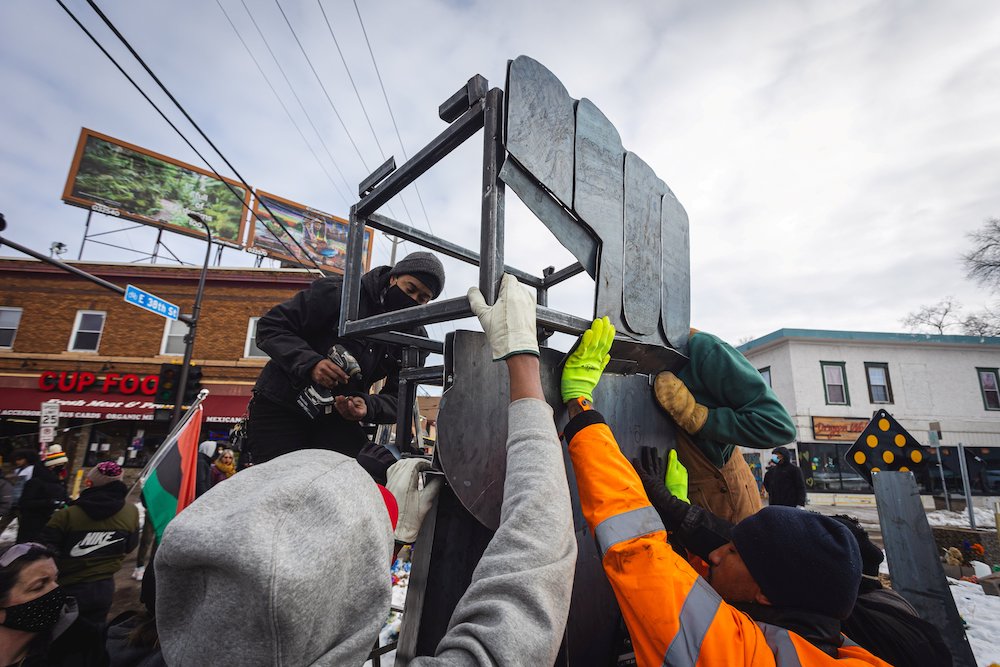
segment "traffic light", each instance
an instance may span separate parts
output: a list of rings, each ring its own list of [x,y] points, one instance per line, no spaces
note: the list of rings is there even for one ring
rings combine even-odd
[[[186,387],[184,395],[183,405],[191,405],[196,399],[201,389],[202,373],[201,367],[193,364],[189,368]]]
[[[174,405],[178,397],[179,385],[182,365],[174,363],[163,363],[161,367],[159,376],[155,403],[165,405]],[[202,367],[192,364],[189,367],[186,388],[182,399],[182,405],[191,405],[197,397],[201,388],[202,374]]]
[[[173,405],[176,400],[180,370],[180,365],[172,363],[163,363],[161,365],[155,399],[155,403],[165,405]]]

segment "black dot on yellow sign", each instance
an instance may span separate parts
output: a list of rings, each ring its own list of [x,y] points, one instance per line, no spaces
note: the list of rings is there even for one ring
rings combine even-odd
[[[882,471],[895,471],[906,472],[923,468],[926,457],[923,447],[885,410],[878,410],[872,419],[846,454],[847,463],[871,483],[871,474]]]

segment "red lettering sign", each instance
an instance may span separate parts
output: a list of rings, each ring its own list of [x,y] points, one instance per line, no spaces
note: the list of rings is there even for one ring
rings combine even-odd
[[[86,371],[73,372],[67,371],[58,372],[50,371],[43,371],[39,377],[38,386],[39,390],[48,392],[57,391],[68,393],[82,393],[97,385],[98,379],[94,372]],[[158,381],[158,375],[140,376],[136,374],[127,374],[123,376],[117,373],[107,373],[101,384],[101,393],[112,393],[116,391],[129,395],[140,393],[146,395],[154,395],[157,389]]]

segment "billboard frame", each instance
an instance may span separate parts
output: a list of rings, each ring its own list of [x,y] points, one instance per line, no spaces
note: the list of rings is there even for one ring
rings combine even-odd
[[[174,232],[187,236],[202,239],[208,238],[201,228],[195,229],[156,220],[99,202],[73,195],[73,187],[78,176],[87,140],[90,136],[134,152],[230,185],[246,191],[243,199],[236,242],[220,238],[217,234],[213,234],[212,242],[223,246],[244,249],[246,245],[245,238],[249,215],[252,210],[250,205],[253,192],[241,183],[235,180],[219,176],[207,170],[99,132],[82,126],[61,198],[63,202],[90,211],[115,215],[112,211],[116,212],[118,217],[160,229]]]
[[[304,261],[291,255],[279,251],[275,251],[256,245],[256,220],[260,219],[262,225],[265,217],[271,217],[266,209],[262,210],[260,201],[262,197],[280,204],[311,213],[327,221],[335,222],[343,226],[346,234],[350,228],[350,222],[346,219],[330,214],[278,195],[258,189],[254,193],[254,200],[245,243],[247,252],[265,257],[302,265],[307,265]],[[376,230],[370,226],[364,229],[370,233],[364,260],[364,271],[370,271]],[[325,264],[318,256],[311,257],[324,271],[340,275],[344,275],[344,270]],[[345,240],[345,268],[346,266],[347,243]],[[280,231],[286,231],[279,226]],[[277,222],[271,221],[276,226]],[[304,240],[302,245],[307,245]]]

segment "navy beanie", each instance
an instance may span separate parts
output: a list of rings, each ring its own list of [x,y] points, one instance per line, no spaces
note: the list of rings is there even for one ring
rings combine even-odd
[[[444,268],[440,260],[430,252],[418,251],[409,254],[392,267],[389,276],[410,275],[420,280],[433,294],[433,298],[437,298],[443,290],[445,278]]]
[[[732,541],[751,574],[772,605],[812,611],[843,620],[850,615],[855,603],[861,578],[862,565],[858,543],[847,527],[832,518],[803,509],[770,505],[739,523],[732,529]]]

